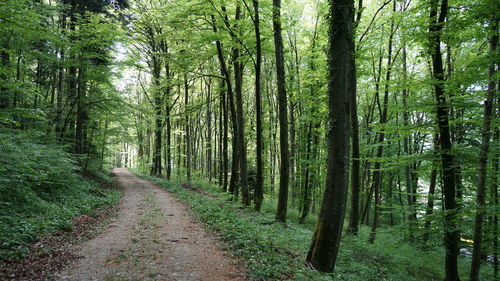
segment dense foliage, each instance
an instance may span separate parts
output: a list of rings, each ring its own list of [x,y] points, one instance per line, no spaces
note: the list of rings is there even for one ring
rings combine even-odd
[[[27,245],[46,234],[61,230],[68,230],[72,228],[71,220],[76,216],[83,213],[88,213],[97,207],[115,204],[119,198],[120,193],[116,190],[101,190],[99,183],[83,180],[76,172],[78,168],[70,155],[57,146],[45,143],[37,132],[23,132],[1,131],[0,136],[0,152],[2,156],[0,160],[0,172],[2,176],[0,180],[0,234],[0,258],[15,257],[23,257],[27,255]]]
[[[447,264],[437,276],[451,281],[469,275],[470,280],[498,277],[499,207],[498,183],[500,148],[498,77],[498,0],[378,0],[374,1],[334,0],[168,0],[92,1],[4,0],[0,5],[0,117],[3,172],[0,181],[10,188],[6,202],[14,206],[32,195],[47,201],[72,182],[72,177],[61,176],[78,166],[82,170],[98,170],[107,166],[136,167],[143,173],[188,183],[201,178],[219,185],[220,190],[230,194],[231,199],[259,211],[274,203],[277,222],[292,225],[318,219],[311,240],[301,246],[312,246],[300,256],[309,266],[322,271],[333,271],[336,263],[345,264],[340,239],[368,240],[363,250],[372,254],[386,233],[398,233],[397,239],[409,247],[431,249]],[[213,210],[222,217],[225,210]]]
[[[72,219],[78,215],[91,212],[95,208],[115,204],[121,194],[117,191],[101,190],[100,184],[82,176],[92,174],[102,178],[103,160],[107,151],[105,147],[106,139],[114,135],[113,131],[120,123],[111,124],[111,111],[122,101],[111,80],[114,75],[112,51],[119,35],[109,1],[51,1],[8,0],[0,2],[0,259],[27,257],[29,244],[50,233],[72,229]],[[112,1],[115,8],[124,7],[124,1]]]

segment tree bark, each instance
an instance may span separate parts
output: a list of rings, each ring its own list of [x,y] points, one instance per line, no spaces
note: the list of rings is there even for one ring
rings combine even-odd
[[[446,212],[444,224],[444,242],[446,251],[445,256],[445,281],[455,281],[459,280],[457,258],[458,260],[459,248],[458,249],[459,236],[457,222],[456,181],[455,177],[454,158],[452,152],[452,146],[449,121],[449,106],[446,99],[444,86],[445,81],[441,48],[440,47],[441,41],[440,37],[447,14],[448,6],[447,0],[441,0],[441,5],[439,5],[439,0],[430,0],[429,29],[429,49],[432,60],[433,83],[436,102],[436,116],[438,124],[440,136],[441,160],[443,180],[444,207]]]
[[[242,195],[242,204],[245,206],[249,206],[251,202],[248,190],[247,161],[247,155],[245,139],[245,128],[243,104],[242,85],[243,87],[243,64],[239,61],[240,54],[240,50],[238,46],[233,49],[233,61],[235,85],[235,94],[237,121],[236,119],[237,125],[236,140],[238,152],[239,172],[239,183]],[[239,3],[236,8],[235,19],[236,23],[234,27],[238,28],[241,12]]]
[[[256,111],[256,181],[254,195],[254,208],[256,211],[260,211],[262,206],[264,190],[263,183],[264,185],[263,170],[263,135],[262,112],[262,100],[261,77],[262,51],[261,43],[260,28],[259,0],[253,0],[254,16],[254,29],[256,41],[256,51],[255,74],[255,89]]]
[[[491,60],[488,73],[489,81],[487,95],[484,105],[484,117],[482,129],[482,143],[480,152],[479,165],[478,182],[476,198],[477,209],[476,212],[474,228],[473,249],[469,281],[475,281],[479,280],[479,271],[481,262],[481,258],[483,234],[484,209],[486,204],[486,187],[487,175],[488,157],[491,135],[491,124],[493,117],[493,107],[494,99],[497,93],[497,88],[496,65],[495,61],[497,57],[498,29],[498,19],[494,18],[495,11],[493,14],[493,20],[490,24],[492,35],[490,39],[490,46],[489,55]]]
[[[280,9],[281,11],[281,0],[273,0],[273,30],[275,50],[278,97],[278,114],[280,130],[280,180],[276,221],[286,223],[288,195],[289,173],[289,157],[287,104],[287,98],[285,78],[285,74],[282,33]]]
[[[226,191],[228,190],[228,170],[229,166],[228,155],[228,126],[229,128],[228,104],[230,104],[229,106],[231,113],[232,120],[235,119],[235,115],[234,104],[232,101],[232,83],[223,52],[222,43],[218,40],[216,40],[216,45],[218,58],[221,70],[221,74],[223,75],[225,81],[226,91],[226,95],[222,95],[223,111],[224,124],[223,141],[223,162],[224,167],[223,186],[223,190]],[[218,32],[216,25],[215,17],[212,15],[212,20],[214,34]],[[235,161],[234,156],[234,144],[233,147],[233,162]],[[234,121],[233,122],[233,131],[236,129]],[[234,168],[232,170],[231,180],[233,178]]]
[[[186,164],[186,179],[188,183],[191,181],[191,153],[192,145],[191,141],[190,118],[190,112],[188,111],[189,101],[189,89],[187,77],[187,75],[185,72],[184,77],[184,91],[185,113],[185,134]]]
[[[318,270],[328,272],[333,272],[335,265],[340,244],[347,198],[349,180],[350,136],[350,110],[351,80],[350,76],[353,60],[352,18],[354,7],[354,0],[331,0],[329,16],[329,42],[328,59],[329,79],[328,84],[329,104],[328,127],[328,154],[327,171],[324,195],[322,201],[321,208],[315,228],[310,249],[307,256],[307,261]]]

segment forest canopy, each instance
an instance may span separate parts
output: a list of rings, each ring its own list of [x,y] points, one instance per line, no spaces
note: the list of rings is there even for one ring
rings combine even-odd
[[[375,246],[380,233],[390,233],[411,247],[434,250],[441,256],[440,280],[494,280],[498,278],[499,202],[499,109],[498,1],[486,0],[174,0],[2,0],[0,7],[0,192],[0,215],[3,222],[15,215],[6,206],[23,204],[35,197],[50,201],[51,194],[74,194],[60,191],[78,181],[73,174],[106,171],[111,167],[133,168],[140,173],[190,185],[205,179],[246,209],[273,213],[276,224],[298,223],[311,231],[309,252],[300,258],[313,270],[333,273],[345,239],[359,239]],[[17,243],[6,242],[0,246],[3,252]],[[19,207],[18,214],[29,212]]]

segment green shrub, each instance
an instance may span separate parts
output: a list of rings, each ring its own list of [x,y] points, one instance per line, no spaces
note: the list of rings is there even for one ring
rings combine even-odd
[[[116,203],[121,193],[111,190],[102,190],[106,197],[98,196],[90,191],[99,187],[96,183],[85,181],[76,173],[77,169],[69,154],[56,145],[44,144],[37,138],[36,133],[17,132],[2,130],[0,136],[0,258],[15,257],[22,257],[28,254],[26,247],[28,243],[34,242],[42,235],[60,230],[68,230],[72,228],[71,220],[77,215],[88,212],[95,207]]]

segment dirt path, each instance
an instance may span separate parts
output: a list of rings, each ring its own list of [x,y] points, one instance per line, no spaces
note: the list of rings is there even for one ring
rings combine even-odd
[[[76,253],[82,257],[77,263],[58,274],[58,280],[194,280],[246,280],[245,275],[238,265],[236,259],[219,248],[216,238],[188,216],[187,208],[170,194],[147,181],[138,178],[125,169],[114,169],[114,173],[118,178],[118,183],[123,186],[124,193],[119,209],[119,213],[115,220],[97,237],[81,244]]]

